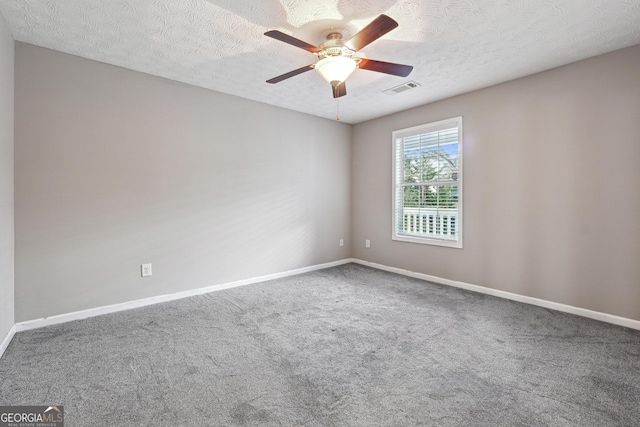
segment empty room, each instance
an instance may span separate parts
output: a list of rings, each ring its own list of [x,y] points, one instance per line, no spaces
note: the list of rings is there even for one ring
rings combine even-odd
[[[0,0],[0,426],[640,426],[640,2],[628,0],[263,0]]]

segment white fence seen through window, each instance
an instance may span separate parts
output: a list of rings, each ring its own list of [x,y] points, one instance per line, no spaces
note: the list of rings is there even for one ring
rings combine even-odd
[[[414,234],[422,234],[429,237],[455,240],[458,232],[458,209],[449,209],[407,208],[403,208],[402,232]]]

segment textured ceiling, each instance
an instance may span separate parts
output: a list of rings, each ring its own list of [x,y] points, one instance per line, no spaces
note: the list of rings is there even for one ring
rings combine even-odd
[[[368,58],[413,65],[415,70],[406,79],[357,69],[347,80],[348,95],[340,99],[340,115],[343,122],[356,123],[541,71],[593,56],[640,43],[640,0],[134,0],[0,0],[0,10],[16,40],[326,118],[335,119],[337,107],[329,85],[315,71],[308,72],[274,85],[266,84],[265,80],[317,61],[313,54],[264,36],[265,31],[276,29],[316,45],[320,43],[327,27],[342,27],[353,34],[383,12],[399,22],[399,27],[361,50]],[[390,96],[381,92],[411,80],[420,83],[418,88]]]

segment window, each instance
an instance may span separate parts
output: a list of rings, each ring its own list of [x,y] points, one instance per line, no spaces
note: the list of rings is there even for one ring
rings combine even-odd
[[[394,183],[393,240],[462,248],[462,117],[450,119],[393,132],[393,149]]]

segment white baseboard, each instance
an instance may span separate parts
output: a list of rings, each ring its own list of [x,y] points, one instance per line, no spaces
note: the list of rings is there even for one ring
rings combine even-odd
[[[490,295],[506,299],[551,309],[605,322],[608,323],[633,329],[640,330],[640,321],[604,313],[545,300],[521,295],[499,290],[457,281],[451,280],[429,275],[357,259],[353,259],[352,262],[378,269],[399,274],[432,282]]]
[[[321,264],[247,279],[171,294],[157,296],[116,304],[89,309],[21,322],[14,325],[14,333],[72,321],[84,319],[97,316],[151,305],[180,299],[203,294],[272,280],[328,268],[353,262],[352,258]]]
[[[171,294],[152,297],[106,306],[89,309],[16,323],[0,346],[0,358],[16,332],[39,328],[126,310],[218,291],[296,275],[350,263],[356,263],[374,268],[428,281],[490,295],[572,314],[638,330],[640,330],[640,321],[599,312],[508,292],[438,277],[352,258],[341,260],[242,280]]]
[[[16,325],[13,325],[6,336],[0,344],[0,357],[1,359],[4,354],[4,353],[9,345],[14,336],[16,332]]]

